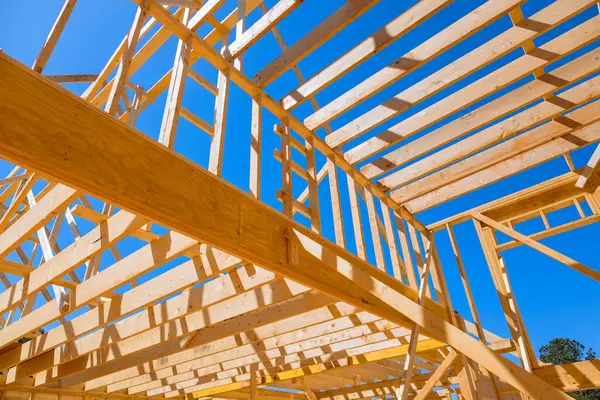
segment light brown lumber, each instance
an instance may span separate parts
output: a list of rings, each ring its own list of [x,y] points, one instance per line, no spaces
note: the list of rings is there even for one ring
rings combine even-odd
[[[251,195],[258,199],[261,199],[261,178],[262,156],[262,100],[260,96],[252,97],[252,104],[250,152],[249,179],[249,190]]]
[[[145,397],[132,395],[120,394],[121,393],[108,394],[100,392],[89,392],[72,389],[48,388],[41,388],[25,385],[9,385],[0,384],[0,389],[5,390],[5,392],[22,392],[36,394],[50,394],[61,396],[81,396],[82,400],[87,397],[91,398],[112,399],[125,399],[130,398],[141,399],[145,399]]]
[[[38,354],[62,343],[58,340],[75,340],[74,332],[83,333],[103,325],[84,325],[98,316],[97,312],[105,312],[110,313],[105,318],[104,324],[127,313],[130,299],[130,294],[115,296],[110,291],[158,266],[167,262],[182,254],[185,250],[195,245],[194,241],[176,233],[169,232],[159,239],[115,263],[107,269],[91,277],[75,287],[71,293],[71,310],[75,310],[103,296],[110,298],[110,302],[103,302],[101,310],[92,311],[85,317],[75,318],[68,324],[71,331],[70,335],[65,336],[64,328],[50,331],[44,338],[40,338],[38,346],[29,345],[24,346],[19,360],[23,361]],[[47,304],[38,308],[25,318],[21,319],[18,323],[12,324],[11,329],[6,331],[7,335],[19,336],[19,333],[24,334],[36,327],[44,326],[52,322],[59,310]],[[176,269],[191,276],[189,272],[191,266],[201,269],[200,261],[190,261],[189,264],[183,264]],[[43,362],[34,360],[31,364],[36,368],[43,368]],[[63,356],[71,351],[71,347],[67,346],[66,350],[62,349],[58,354]],[[148,289],[157,285],[155,281],[141,286]],[[116,307],[120,306],[121,310],[110,310],[111,303]],[[150,296],[160,293],[163,289],[149,293]],[[11,356],[16,356],[19,352],[12,351]],[[138,294],[139,302],[144,298]],[[100,334],[96,331],[92,336]],[[198,271],[199,276],[203,275]]]
[[[148,11],[148,7],[147,3],[141,3],[138,7],[134,20],[130,29],[122,56],[110,89],[105,107],[105,111],[112,115],[116,113],[118,109],[122,91],[124,91],[126,83],[130,74],[130,66]]]
[[[454,112],[458,112],[491,94],[523,78],[537,69],[563,56],[562,47],[558,47],[554,53],[547,53],[540,48],[541,54],[533,52],[525,55],[505,65],[476,81],[445,97],[422,112],[414,114],[379,134],[363,142],[346,153],[346,159],[353,164],[362,161],[427,128]],[[394,100],[406,104],[416,104],[410,97],[420,98],[422,93],[411,88],[407,92],[408,99],[401,94],[400,98],[394,98]],[[562,40],[566,40],[568,33],[547,44],[550,49]],[[424,93],[430,93],[429,87],[438,87],[426,78]],[[365,115],[370,125],[380,119]],[[584,7],[585,0],[581,0],[578,10]],[[493,49],[485,49],[491,51],[495,54],[495,46]],[[577,2],[568,2],[574,6]],[[586,35],[584,40],[590,40]],[[568,53],[569,47],[564,48]],[[563,19],[569,18],[566,14]],[[398,115],[395,110],[393,115]],[[406,107],[400,107],[402,111]],[[435,82],[439,81],[436,76]],[[567,39],[566,43],[570,43]]]
[[[50,82],[44,80],[0,53],[0,97],[12,99],[0,111],[0,127],[4,133],[4,140],[0,144],[0,155],[13,162],[48,174],[118,206],[130,210],[199,241],[213,245],[252,263],[263,266],[315,289],[324,291],[335,297],[403,326],[410,320],[418,323],[427,335],[444,341],[526,394],[547,399],[568,399],[565,395],[487,348],[431,311],[435,307],[428,302],[423,307],[414,303],[414,291],[258,201],[154,142]],[[291,265],[285,251],[291,232],[291,240],[297,240],[297,264]],[[179,24],[161,14],[159,19],[173,23],[176,31],[183,36],[189,33],[188,29],[178,30]],[[221,57],[207,49],[207,58],[216,55],[215,62],[223,62]],[[27,111],[34,103],[37,111],[34,119]],[[56,127],[43,135],[37,134],[47,126]],[[172,179],[173,176],[186,176],[185,186],[181,181]],[[153,165],[154,175],[148,175],[147,165]],[[136,163],[122,162],[135,155]],[[336,260],[334,265],[322,260]],[[98,155],[89,158],[89,151]],[[240,87],[246,81],[240,78]],[[54,152],[58,145],[61,151]]]
[[[306,396],[308,400],[317,400],[317,398],[313,391],[312,390],[309,385],[303,377],[302,380],[301,378],[303,388]]]
[[[334,227],[334,231],[336,244],[342,248],[346,248],[345,230],[344,227],[341,200],[340,196],[338,174],[337,169],[338,167],[332,158],[327,158],[326,163],[327,172],[331,199],[332,213]]]
[[[394,213],[394,216],[397,228],[403,259],[405,263],[405,267],[407,274],[408,285],[414,289],[418,288],[417,282],[411,255],[408,242],[408,238],[406,230],[405,221],[398,215]]]
[[[539,98],[546,98],[545,102],[535,106],[528,110],[520,113],[520,121],[523,121],[525,112],[535,116],[538,121],[565,111],[579,102],[569,102],[570,97],[580,97],[581,101],[589,100],[590,96],[585,93],[583,88],[587,88],[587,84],[583,84],[580,90],[571,90],[552,97],[553,92],[579,79],[584,78],[598,69],[597,53],[590,52],[546,74],[538,75],[537,79],[518,88],[435,130],[364,166],[360,169],[367,177],[371,178],[414,160],[472,132],[485,125],[491,123],[520,108],[530,104]],[[567,55],[600,36],[600,17],[596,17],[545,44],[539,50],[553,55],[556,59]],[[392,188],[423,175],[405,172],[400,176],[396,173],[381,180],[382,184]],[[505,67],[509,70],[516,70],[519,62],[515,61]],[[508,125],[504,130],[504,137],[510,136]],[[456,158],[439,163],[441,168]],[[482,81],[476,81],[473,87],[486,84]],[[534,125],[534,121],[527,121],[521,129],[528,125]],[[422,165],[426,161],[420,160],[416,163]],[[479,138],[482,131],[472,137]],[[435,105],[430,110],[437,113]],[[498,69],[498,74],[502,75],[502,69]],[[518,118],[514,115],[510,121]],[[444,111],[439,111],[442,117]],[[408,168],[415,168],[411,164]],[[452,94],[448,99],[454,98]],[[503,120],[501,126],[505,126]],[[432,157],[428,157],[429,163]]]
[[[39,73],[42,72],[56,45],[71,15],[77,0],[66,0],[45,42],[32,67],[33,70]]]
[[[130,71],[130,76],[142,67],[149,58],[170,38],[171,34],[165,27],[160,27],[157,31],[142,47],[131,60]],[[212,16],[212,14],[218,7],[224,3],[224,0],[208,0],[202,7],[189,21],[188,26],[193,30],[197,29]],[[91,100],[93,104],[100,105],[107,100],[108,92],[112,87],[115,81],[114,78],[101,88],[103,81],[99,82],[98,80],[89,88],[90,94],[85,93],[84,98],[89,99],[96,93],[98,94]],[[101,77],[105,81],[113,68],[115,67],[126,46],[126,41],[123,42],[115,52],[102,72]],[[172,70],[160,79],[163,86],[161,90],[166,90],[169,86]],[[227,32],[213,31],[209,36],[213,43],[215,43]],[[152,28],[154,22],[152,19],[141,29],[140,38]],[[179,18],[184,10],[180,8],[173,14]],[[192,51],[192,64],[194,60]],[[122,117],[128,114],[127,111]]]
[[[430,225],[429,228],[432,232],[436,232],[445,229],[446,224],[456,224],[472,220],[471,213],[474,209],[497,221],[504,223],[514,218],[537,210],[546,207],[580,196],[585,195],[582,191],[574,186],[576,180],[578,175],[571,171],[525,189],[519,191],[450,217]]]
[[[590,158],[586,164],[577,181],[575,186],[579,188],[583,188],[587,184],[588,180],[592,175],[596,169],[598,164],[600,161],[600,146],[597,146]]]
[[[305,124],[312,129],[339,116],[344,112],[369,98],[397,81],[407,73],[419,67],[436,56],[499,18],[510,10],[524,2],[521,0],[502,0],[491,2],[487,2],[448,27],[440,34],[426,41],[346,92],[304,120]],[[336,148],[347,142],[351,139],[339,128],[328,139],[328,144]]]
[[[471,136],[423,158],[380,180],[380,183],[392,189],[411,182],[448,165],[455,161],[473,154],[481,149],[516,135],[548,119],[555,118],[575,107],[600,95],[600,79],[592,78],[542,102],[506,119],[501,120],[493,125]],[[434,144],[430,143],[432,151],[437,144],[441,145],[472,131],[473,118],[462,117],[436,131],[447,137]],[[500,98],[489,103],[478,111],[493,109],[496,116],[500,114],[508,107],[512,108],[516,105],[525,104],[518,98],[520,94],[533,88],[530,83]],[[384,156],[382,163],[377,162],[364,167],[363,172],[368,176],[374,176],[396,165],[392,160],[393,155]],[[417,139],[418,145],[409,144],[402,149],[403,154],[411,158],[426,153],[424,141]],[[578,73],[585,74],[595,67],[589,61],[593,56],[572,65],[572,69]],[[469,124],[468,131],[457,126],[457,121]],[[426,138],[435,139],[435,133],[431,136],[426,134]],[[526,102],[537,95],[534,91]],[[400,151],[393,153],[399,155]]]
[[[482,342],[486,343],[486,337],[481,322],[472,291],[460,252],[456,238],[452,226],[448,223],[446,226],[447,233],[449,238],[452,250],[459,272],[465,293],[471,313],[478,337]]]
[[[600,103],[594,102],[570,113],[564,118],[559,118],[491,148],[485,150],[467,159],[446,168],[431,176],[438,180],[444,185],[437,185],[418,197],[404,203],[409,208],[415,212],[430,208],[441,202],[447,201],[554,158],[585,145],[596,142],[600,139],[600,126],[596,121],[600,107]],[[394,191],[390,195],[396,201],[404,200]],[[417,185],[421,181],[417,181],[412,185]]]
[[[235,60],[264,35],[268,33],[271,29],[288,15],[304,1],[302,0],[281,0],[276,4],[255,23],[241,34],[241,36],[236,36],[236,40],[228,46],[225,54],[228,61]]]
[[[252,400],[258,400],[257,387],[257,383],[258,377],[255,371],[253,371],[255,370],[251,371],[250,390],[250,394],[249,399]]]
[[[232,293],[230,288],[231,284],[226,284],[226,289],[222,294],[215,290],[211,296],[199,296],[202,288],[196,288],[190,291],[185,291],[170,304],[175,307],[159,312],[159,304],[150,312],[158,312],[156,323],[161,324],[174,315],[179,317],[165,324],[152,327],[154,323],[147,311],[142,312],[140,317],[136,317],[129,321],[129,328],[121,323],[121,329],[131,333],[147,328],[149,323],[151,328],[140,335],[130,336],[121,341],[109,344],[108,348],[97,356],[92,353],[84,357],[80,356],[66,362],[55,369],[36,374],[36,385],[45,384],[56,379],[66,382],[68,376],[70,384],[77,382],[82,382],[80,375],[95,376],[103,369],[110,371],[110,362],[112,361],[112,368],[126,360],[134,361],[131,356],[144,350],[152,351],[159,350],[161,345],[173,342],[176,346],[169,352],[154,352],[154,357],[179,351],[186,350],[183,346],[177,348],[178,341],[173,339],[189,334],[196,327],[206,326],[211,323],[210,319],[214,318],[214,323],[218,324],[229,318],[258,306],[260,296],[265,295],[265,304],[259,307],[268,306],[294,294],[295,289],[291,288],[291,292],[281,289],[282,281],[275,282],[257,287],[253,281],[249,283],[243,282],[243,286],[249,285],[248,291],[238,289]],[[94,341],[98,341],[97,345],[105,341],[96,335],[92,341],[83,339],[91,347]],[[214,287],[220,281],[234,279],[235,274],[229,277],[220,279],[208,287]],[[199,311],[198,307],[208,303],[208,309]],[[236,296],[216,304],[215,302],[233,295]],[[195,294],[198,299],[191,302],[189,296]],[[264,275],[256,277],[255,282],[259,283]],[[191,304],[188,311],[185,304]]]
[[[381,204],[381,206],[386,237],[391,259],[393,275],[397,279],[402,281],[403,276],[407,277],[407,282],[409,281],[407,272],[406,272],[404,263],[400,256],[399,249],[394,232],[394,228],[392,224],[391,210],[384,204]]]
[[[312,139],[305,140],[306,152],[306,173],[307,187],[309,196],[311,227],[312,230],[317,233],[321,233],[322,226],[321,225],[321,217],[319,197],[318,174],[316,164],[316,154]]]
[[[206,89],[211,93],[216,96],[218,93],[218,91],[215,85],[214,85],[196,71],[190,68],[188,68],[187,72],[190,78],[191,78],[200,85]]]
[[[254,81],[260,88],[265,87],[308,55],[312,51],[344,28],[376,4],[380,0],[354,0],[348,1],[337,10],[286,50],[284,53],[272,61],[255,75]]]
[[[366,261],[367,259],[365,248],[364,233],[357,193],[356,184],[351,174],[347,174],[347,181],[349,196],[351,216],[352,216],[353,229],[355,242],[357,256]]]
[[[186,120],[192,124],[206,133],[212,136],[214,135],[214,127],[193,113],[189,110],[183,107],[181,107],[179,111],[179,115]]]
[[[600,282],[600,272],[594,270],[536,241],[518,232],[503,225],[476,211],[472,213],[473,217],[494,229],[499,231],[524,244],[540,252],[593,279]]]
[[[280,156],[281,160],[282,178],[281,192],[282,210],[283,214],[291,218],[294,216],[294,205],[292,181],[292,149],[290,144],[291,130],[290,132],[289,122],[287,118],[281,120],[281,127],[275,127],[275,130],[280,130],[281,144],[281,149]]]
[[[291,110],[332,83],[343,75],[382,50],[401,36],[409,31],[450,2],[449,0],[436,0],[432,1],[420,1],[372,34],[366,39],[306,81],[282,98],[281,102],[286,110]]]
[[[600,215],[594,215],[573,221],[539,232],[529,235],[530,238],[537,241],[562,233],[600,221]],[[512,241],[500,244],[496,247],[499,252],[507,250],[523,245],[520,241],[513,240]]]
[[[191,39],[183,40],[178,41],[175,57],[172,74],[163,115],[158,141],[168,147],[173,148],[174,146],[182,102],[189,64],[189,60],[191,49]],[[180,20],[187,25],[189,21],[191,13],[191,9],[185,8]]]
[[[108,94],[108,89],[110,84],[105,87],[106,81],[111,72],[117,67],[121,57],[126,47],[127,41],[127,35],[126,35],[96,78],[86,90],[81,97],[87,100],[92,100],[100,90],[105,90],[104,100],[93,104],[102,104]],[[150,18],[148,22],[145,24],[140,33],[140,39],[144,37],[150,30],[156,22],[155,18]],[[163,38],[166,30],[161,30]],[[132,67],[132,73],[134,72],[135,66]]]
[[[313,182],[312,178],[308,180],[307,186],[303,192],[298,197],[298,201],[303,204],[307,199],[311,198],[313,201],[315,211],[311,213],[311,223],[314,230],[318,225],[320,230],[320,211],[318,208],[318,197],[311,196],[311,193],[316,193],[315,191],[325,175],[328,167],[324,164],[314,178],[317,182]],[[307,169],[311,169],[310,165],[314,164],[314,156],[310,153],[314,153],[314,148],[312,141],[306,140],[305,143],[306,147]],[[288,48],[276,25],[271,30],[281,50],[285,52]],[[294,73],[301,84],[306,81],[298,65],[295,65],[291,68]],[[319,104],[315,98],[311,97],[309,101],[313,108],[316,110],[320,108]],[[264,15],[268,12],[264,3],[260,3],[260,9]],[[330,125],[325,125],[324,128],[328,135],[332,132]]]
[[[403,364],[400,376],[399,381],[394,390],[396,399],[401,400],[407,400],[411,385],[411,382],[413,375],[416,353],[420,331],[420,327],[418,324],[414,323],[412,327],[408,348]],[[433,245],[430,243],[427,253],[426,259],[420,274],[420,280],[418,296],[418,304],[423,305],[427,294],[427,289],[430,276],[430,270],[433,259]]]
[[[230,70],[218,70],[217,87],[218,94],[215,100],[213,126],[213,133],[209,153],[208,170],[218,176],[220,176],[222,171],[223,155],[226,130],[226,124],[228,108],[230,81]],[[223,49],[227,49],[227,37],[223,37]]]
[[[378,215],[376,210],[374,201],[373,196],[369,191],[364,191],[364,198],[367,210],[369,224],[373,247],[375,255],[376,261],[376,265],[380,270],[385,271],[386,269],[385,261],[379,228],[377,223],[378,221]]]
[[[449,353],[444,360],[435,371],[431,375],[423,387],[418,391],[417,396],[414,397],[414,400],[422,400],[426,399],[428,395],[432,390],[448,371],[447,370],[453,362],[457,355],[457,353],[451,348]]]
[[[0,188],[2,188],[7,185],[12,183],[15,182],[21,181],[27,178],[28,175],[25,173],[14,176],[9,174],[6,178],[0,179]]]

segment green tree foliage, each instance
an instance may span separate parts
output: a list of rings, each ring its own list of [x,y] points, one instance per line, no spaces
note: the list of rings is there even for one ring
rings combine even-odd
[[[576,340],[564,338],[557,338],[552,340],[547,344],[542,346],[539,350],[541,362],[550,363],[554,365],[566,364],[586,360],[592,360],[596,359],[596,355],[592,348],[587,348]],[[600,389],[592,389],[590,390],[573,392],[569,394],[576,399],[581,400],[600,400]]]

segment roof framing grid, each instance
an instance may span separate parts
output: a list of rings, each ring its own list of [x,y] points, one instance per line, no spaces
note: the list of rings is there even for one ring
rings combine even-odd
[[[429,398],[568,399],[567,392],[600,387],[597,360],[554,366],[539,362],[509,271],[512,260],[503,253],[517,247],[535,250],[588,279],[600,281],[599,271],[541,241],[600,221],[598,150],[588,148],[599,140],[600,19],[594,0],[492,0],[469,4],[444,0],[421,0],[405,6],[384,0],[342,0],[310,22],[316,2],[296,0],[194,1],[138,0],[127,33],[98,73],[68,71],[43,76],[52,54],[82,4],[66,0],[31,69],[0,50],[0,171],[9,171],[0,181],[0,358],[0,399],[117,399],[138,398],[239,399]],[[501,309],[509,337],[485,329],[465,266],[473,261],[459,250],[464,239],[454,229],[465,222],[474,227],[473,244],[480,247]],[[458,205],[447,219],[438,214],[429,225],[431,210],[563,155],[570,171],[470,209]],[[206,160],[188,151],[188,135],[200,135],[207,133]],[[163,118],[153,132],[136,130],[138,117],[159,112]],[[155,73],[155,60],[167,51],[171,37],[177,42],[166,68]],[[208,97],[213,118],[188,98],[191,94]],[[447,259],[457,264],[461,285],[449,285]],[[454,294],[467,297],[468,308],[460,315],[451,301]],[[304,33],[292,44],[286,44],[287,23]],[[248,121],[231,126],[231,114],[242,121],[241,104],[248,106]],[[153,84],[146,89],[137,83],[150,68]],[[555,223],[551,214],[568,210],[570,219]],[[78,97],[60,84],[86,86]],[[581,166],[570,158],[581,149],[587,154]],[[521,223],[539,222],[539,231],[521,230]],[[228,157],[229,146],[250,157]],[[361,21],[376,21],[366,34]],[[266,53],[272,35],[279,46]],[[319,60],[321,52],[331,52],[329,61]],[[298,81],[290,84],[288,71],[292,70]]]

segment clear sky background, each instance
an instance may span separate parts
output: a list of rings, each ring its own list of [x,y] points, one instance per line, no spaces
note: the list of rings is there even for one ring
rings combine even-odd
[[[528,248],[520,247],[504,254],[515,293],[535,349],[556,337],[574,338],[600,352],[599,318],[600,284]],[[48,74],[73,74],[98,73],[129,29],[136,9],[134,2],[122,0],[80,0],[44,72]],[[62,5],[63,0],[0,1],[0,48],[9,55],[28,65],[32,65]],[[322,106],[483,3],[479,0],[456,0],[443,10],[318,95],[317,99]],[[381,0],[377,5],[298,64],[305,76],[310,77],[413,4],[416,1]],[[509,332],[482,253],[471,223],[464,223],[455,228],[484,327],[504,337],[509,337]],[[248,190],[248,176],[250,131],[250,98],[234,85],[230,93],[223,177],[243,190]],[[566,163],[560,158],[420,214],[417,218],[428,224],[568,171]],[[512,26],[510,18],[504,17],[332,122],[331,126],[336,129]],[[343,4],[342,0],[307,0],[278,26],[288,45],[292,44]],[[545,244],[595,269],[600,269],[596,246],[600,227],[596,224],[544,240]],[[273,148],[279,148],[280,141],[270,128],[278,121],[265,111],[263,129],[263,201],[280,210],[275,194],[281,183],[281,166],[270,156]],[[174,149],[202,166],[207,166],[210,137],[181,119]],[[172,65],[177,41],[173,37],[130,79],[148,90]],[[518,49],[437,95],[377,128],[363,138],[376,134],[521,55],[523,50]],[[438,234],[437,240],[455,308],[463,315],[471,319],[455,264],[451,256],[447,236]],[[272,34],[268,34],[246,53],[244,71],[251,77],[281,53]],[[183,105],[207,121],[213,121],[214,96],[190,80],[186,87]],[[137,129],[157,139],[166,92],[138,118]],[[598,9],[594,6],[535,41],[539,45],[598,14]],[[267,88],[269,93],[277,100],[299,84],[290,70]],[[522,8],[527,17],[550,4],[552,0],[530,0]],[[202,60],[192,67],[216,84],[216,70]],[[573,153],[576,167],[584,165],[594,146]],[[572,218],[573,209],[550,215],[550,222],[556,224]],[[351,226],[345,185],[341,185],[345,223]],[[293,112],[300,118],[310,115],[313,110],[307,102]],[[327,182],[321,184],[322,206],[330,203]],[[599,46],[597,41],[565,59],[573,59]],[[491,96],[457,114],[462,115],[497,97]],[[221,19],[233,8],[235,1],[230,1],[217,15]],[[68,88],[79,94],[85,90],[87,84],[69,84]],[[127,253],[141,244],[125,241],[122,250]],[[0,160],[0,175],[5,176],[12,166]],[[257,8],[248,18],[249,26],[262,15]],[[324,236],[333,238],[331,222],[324,224]],[[346,229],[348,248],[353,251],[352,230]],[[532,231],[542,225],[538,220],[523,229]],[[530,76],[510,86],[517,87],[531,81]],[[102,269],[111,264],[110,256],[105,256]],[[298,184],[294,188],[296,197],[304,187]],[[322,219],[331,218],[331,211],[324,210]],[[205,35],[209,29],[205,27],[198,31]],[[318,161],[319,168],[324,161],[321,156]],[[276,1],[267,0],[269,8]],[[81,221],[84,230],[90,226]],[[317,134],[325,136],[321,128]]]

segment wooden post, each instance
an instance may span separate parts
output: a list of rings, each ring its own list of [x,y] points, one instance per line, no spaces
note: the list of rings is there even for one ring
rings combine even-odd
[[[125,85],[128,79],[129,73],[129,66],[133,57],[139,38],[141,30],[147,15],[147,11],[148,7],[147,2],[143,2],[138,8],[131,28],[128,35],[125,48],[115,76],[113,82],[104,110],[111,115],[114,115],[117,111],[119,107],[119,102],[121,98],[121,92],[125,89]]]
[[[260,95],[252,98],[251,142],[250,145],[250,177],[249,188],[251,195],[260,200],[261,170],[261,154],[262,132],[262,100]]]
[[[182,101],[189,63],[191,50],[191,37],[186,40],[179,40],[175,56],[171,78],[159,136],[159,142],[170,148],[173,148],[175,140],[179,117],[179,113]],[[181,18],[182,22],[187,25],[190,18],[191,10],[186,7]]]
[[[222,171],[222,167],[223,151],[225,136],[229,89],[230,81],[229,77],[230,73],[229,66],[226,66],[223,70],[219,70],[217,84],[218,94],[215,102],[214,123],[214,132],[210,148],[208,170],[218,176],[220,176]],[[227,37],[223,36],[223,51],[227,46]]]
[[[292,178],[291,157],[292,151],[290,141],[290,134],[291,134],[287,118],[283,119],[281,129],[281,153],[282,175],[282,189],[281,189],[283,209],[283,214],[291,218],[292,218],[294,209],[293,205]]]
[[[356,247],[357,254],[361,259],[366,260],[366,255],[364,238],[362,222],[361,218],[360,209],[358,202],[358,198],[357,194],[356,183],[350,174],[347,174],[348,189],[351,211],[353,226],[354,235]]]
[[[343,222],[338,180],[337,166],[331,158],[327,158],[326,162],[328,173],[331,198],[333,219],[336,244],[342,248],[346,248],[344,229]]]
[[[420,326],[415,323],[413,323],[409,342],[408,351],[405,358],[402,372],[400,378],[401,382],[397,387],[395,391],[395,395],[398,400],[407,400],[410,389],[416,354],[416,350],[419,338],[420,330]],[[419,292],[418,293],[418,304],[423,304],[426,296],[426,290],[428,285],[430,268],[433,259],[432,254],[432,248],[430,247],[427,254],[424,266],[421,271]]]
[[[320,210],[318,186],[318,182],[316,162],[315,151],[312,138],[308,140],[305,140],[306,152],[307,187],[308,187],[310,209],[311,211],[311,229],[315,232],[321,234],[321,223]]]

